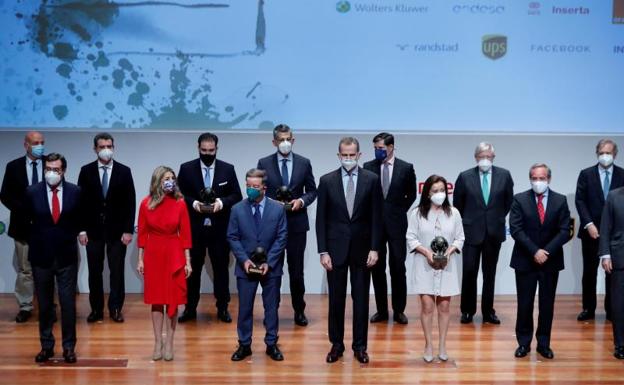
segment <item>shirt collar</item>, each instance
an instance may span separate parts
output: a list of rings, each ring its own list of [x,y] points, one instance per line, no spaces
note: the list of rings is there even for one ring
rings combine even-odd
[[[382,164],[386,163],[387,164],[390,166],[393,166],[395,159],[394,153],[391,158],[385,159],[387,160],[382,161]]]
[[[341,168],[341,173],[342,177],[348,177],[349,174],[341,165],[340,170]],[[357,166],[351,171],[351,175],[356,176],[358,175],[358,170],[359,166]]]
[[[600,174],[603,174],[608,171],[610,175],[613,175],[613,170],[614,166],[612,163],[608,168],[604,168],[600,165],[597,166]]]
[[[114,160],[112,160],[108,163],[110,164],[103,164],[99,159],[97,160],[98,164],[98,169],[102,169],[100,168],[105,167],[109,169],[112,169]]]
[[[254,201],[249,203],[253,206],[256,204],[258,204],[260,208],[264,208],[265,203],[267,198],[266,196],[266,194],[260,202],[256,202]]]
[[[291,150],[287,156],[282,155],[278,150],[277,154],[277,158],[280,162],[284,159],[286,159],[292,162],[293,158],[293,154]]]
[[[63,187],[63,181],[62,181],[56,186],[56,190],[59,192],[62,191]],[[46,187],[48,192],[51,192],[52,190],[52,188],[46,182]]]
[[[201,159],[199,160],[202,170],[203,168],[203,170],[207,168],[213,170],[214,170],[215,162],[216,164],[216,159],[214,160],[210,166],[206,166]]]
[[[28,166],[31,166],[31,162],[35,162],[37,165],[38,166],[42,163],[42,159],[40,158],[36,158],[33,160],[26,155],[26,162]]]

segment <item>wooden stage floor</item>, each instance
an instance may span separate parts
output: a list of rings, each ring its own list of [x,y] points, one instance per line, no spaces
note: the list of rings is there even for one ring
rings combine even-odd
[[[515,296],[497,296],[495,304],[503,325],[482,325],[480,315],[475,316],[475,323],[468,325],[459,324],[459,297],[452,300],[452,317],[448,339],[449,362],[427,364],[421,359],[424,343],[419,318],[418,298],[410,295],[406,313],[410,321],[409,325],[375,324],[369,326],[369,344],[370,364],[360,366],[348,350],[342,360],[333,364],[325,364],[325,356],[330,347],[327,337],[327,295],[306,295],[310,325],[305,328],[294,326],[289,295],[282,296],[279,344],[285,356],[284,362],[274,362],[264,353],[261,298],[257,298],[255,312],[253,354],[248,361],[233,362],[229,359],[237,344],[236,323],[224,324],[216,320],[213,295],[202,295],[198,321],[179,325],[176,336],[175,357],[173,362],[151,361],[153,338],[148,306],[142,303],[142,294],[128,294],[124,311],[126,323],[116,324],[106,317],[103,323],[87,324],[86,319],[89,309],[87,294],[78,295],[78,364],[69,367],[62,364],[43,366],[34,363],[34,356],[39,350],[37,322],[34,317],[25,324],[15,324],[16,305],[13,295],[3,293],[0,297],[0,384],[22,385],[33,384],[142,384],[451,384],[624,384],[624,362],[612,357],[612,325],[604,320],[604,312],[599,312],[595,321],[579,323],[575,320],[580,306],[580,296],[557,296],[551,348],[555,351],[555,360],[543,360],[535,352],[535,341],[528,357],[516,360],[513,355],[516,345],[514,330],[516,305]],[[351,346],[350,313],[348,309],[345,345]],[[55,327],[57,342],[56,357],[60,356],[60,326],[58,322]],[[235,319],[237,311],[237,299],[234,295],[230,310]],[[371,315],[374,311],[374,299],[371,295]]]

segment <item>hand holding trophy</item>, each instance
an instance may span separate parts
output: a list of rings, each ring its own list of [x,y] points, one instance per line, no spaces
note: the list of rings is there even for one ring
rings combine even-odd
[[[289,189],[288,186],[283,186],[279,187],[276,193],[276,197],[279,202],[282,202],[286,211],[292,211],[292,206],[291,202],[293,199],[292,193]]]
[[[214,212],[214,203],[216,202],[217,196],[214,190],[210,187],[206,187],[200,191],[200,200],[201,198],[200,207],[200,212],[204,214],[209,214]]]
[[[448,262],[448,258],[445,253],[449,246],[448,242],[444,237],[440,236],[436,236],[432,241],[430,245],[431,249],[434,253],[433,258],[433,263],[430,265],[436,270],[441,270],[445,268]]]
[[[267,262],[267,258],[266,253],[264,247],[258,246],[251,255],[250,259],[253,264],[252,266],[248,268],[248,273],[250,276],[254,276],[258,277],[263,276],[264,272],[261,266]]]

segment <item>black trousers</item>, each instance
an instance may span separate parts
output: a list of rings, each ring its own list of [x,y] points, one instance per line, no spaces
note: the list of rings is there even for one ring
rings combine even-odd
[[[613,270],[611,274],[611,283],[610,290],[611,294],[610,298],[613,311],[611,314],[615,347],[624,347],[624,270]]]
[[[394,313],[402,313],[405,311],[407,290],[406,279],[406,269],[405,265],[406,257],[406,248],[405,233],[401,234],[394,234],[395,236],[400,235],[404,236],[397,239],[392,239],[384,228],[381,242],[381,246],[378,254],[379,258],[376,264],[372,269],[372,281],[374,289],[377,312],[384,314],[388,314],[388,288],[386,274],[386,263],[389,267],[391,282],[391,294],[392,308]]]
[[[33,273],[36,293],[39,304],[39,330],[41,347],[44,349],[53,349],[55,345],[55,339],[53,333],[53,322],[55,315],[54,297],[55,277],[58,290],[58,296],[61,309],[61,317],[62,345],[63,349],[74,349],[76,342],[76,287],[78,267],[76,263],[60,268],[54,266],[47,268],[33,266]]]
[[[598,255],[599,240],[582,238],[583,273],[582,276],[582,303],[583,309],[591,312],[595,312],[597,305],[596,292],[598,268],[600,264],[600,259]],[[605,290],[604,307],[607,315],[611,315],[611,310],[610,301],[611,291],[609,290],[611,278],[611,274],[605,274]]]
[[[339,266],[333,266],[333,270],[327,272],[329,295],[329,304],[328,321],[329,339],[333,346],[337,346],[344,349],[344,327],[348,272],[350,272],[351,290],[351,295],[353,302],[353,334],[352,349],[355,351],[362,351],[367,349],[367,340],[368,324],[369,306],[370,270],[364,265],[357,265],[353,263],[349,265]]]
[[[104,269],[104,259],[107,258],[110,275],[110,292],[108,300],[108,310],[110,311],[122,309],[125,297],[125,277],[124,279],[126,247],[121,241],[121,239],[111,240],[99,240],[89,239],[86,249],[89,273],[88,281],[89,285],[89,300],[92,311],[102,313],[104,306],[103,273]]]
[[[289,232],[286,248],[286,253],[288,268],[292,306],[295,312],[303,312],[306,306],[304,299],[305,290],[304,271],[304,256],[306,244],[307,234],[306,232]]]
[[[533,316],[534,302],[537,286],[539,283],[539,296],[538,301],[539,307],[538,322],[536,336],[538,346],[543,347],[550,347],[550,341],[553,317],[554,313],[554,304],[559,272],[545,272],[541,271],[521,272],[516,270],[515,275],[516,279],[517,301],[517,317],[515,330],[517,339],[519,345],[530,346],[534,329]]]
[[[191,256],[191,263],[193,271],[187,280],[187,298],[186,311],[195,311],[198,305],[200,295],[201,281],[201,277],[206,258],[206,250],[208,252],[213,272],[213,277],[214,295],[216,299],[216,306],[218,310],[227,310],[230,301],[229,280],[229,272],[228,268],[230,248],[226,238],[226,234],[221,229],[217,229],[210,226],[204,226],[199,236],[194,234],[193,240],[193,246],[190,252]]]
[[[500,242],[486,239],[484,242],[478,245],[472,245],[465,243],[462,252],[462,284],[460,308],[462,313],[475,314],[477,307],[477,282],[480,263],[483,277],[481,307],[482,315],[489,315],[495,312],[493,306],[495,287],[496,270],[501,246]]]

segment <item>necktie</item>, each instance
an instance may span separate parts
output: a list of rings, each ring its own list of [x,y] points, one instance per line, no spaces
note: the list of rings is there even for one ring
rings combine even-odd
[[[539,215],[540,224],[542,224],[544,223],[545,213],[543,202],[543,194],[538,194],[540,195],[537,195],[538,202],[537,203],[538,217]]]
[[[349,179],[347,183],[346,194],[346,201],[348,213],[350,218],[352,217],[354,205],[355,189],[354,181],[353,179],[353,175],[350,171],[348,174]]]
[[[102,170],[103,168],[102,185],[102,193],[104,198],[106,198],[107,194],[109,181],[108,172],[108,167],[104,166],[101,166]]]
[[[282,179],[282,185],[284,186],[288,186],[289,184],[288,170],[287,165],[288,159],[282,159],[281,173]]]
[[[59,189],[56,188],[52,189],[53,196],[52,197],[52,217],[55,224],[59,222],[58,221],[60,217],[60,204],[58,196],[58,190]]]
[[[39,180],[38,175],[37,166],[37,162],[35,161],[31,161],[32,169],[31,185],[37,184]]]
[[[204,178],[204,187],[206,188],[211,187],[210,176],[210,168],[206,167],[208,168],[205,169],[206,171]]]
[[[258,203],[254,203],[253,207],[254,209],[254,214],[253,214],[255,225],[257,230],[261,229],[260,228],[261,219],[260,206]]]
[[[484,171],[482,179],[482,192],[485,204],[487,205],[489,200],[490,190],[487,177],[489,173]]]
[[[604,198],[606,201],[610,186],[610,182],[609,171],[605,171],[605,176],[603,182],[603,190]]]
[[[382,189],[384,198],[386,198],[389,188],[389,183],[390,185],[389,178],[389,166],[387,162],[386,161],[383,165],[382,176]]]

